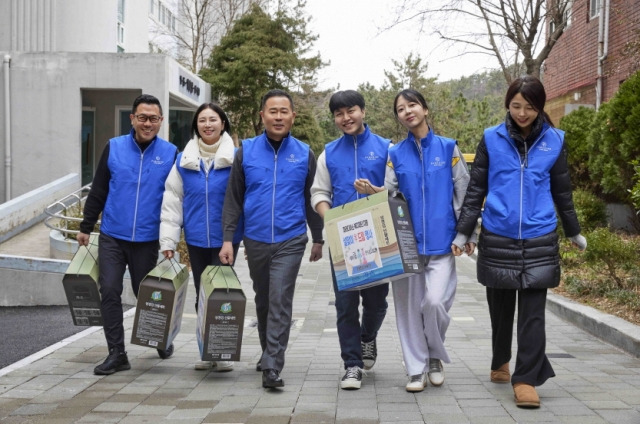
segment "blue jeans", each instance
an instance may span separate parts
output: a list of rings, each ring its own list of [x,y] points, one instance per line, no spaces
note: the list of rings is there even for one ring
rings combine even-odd
[[[363,368],[361,342],[369,342],[375,339],[386,315],[388,304],[386,300],[389,290],[389,284],[387,283],[356,291],[338,291],[337,284],[332,262],[331,266],[333,285],[336,299],[335,304],[337,315],[337,328],[341,351],[341,356],[344,362],[345,369],[355,366]],[[359,309],[360,297],[362,297],[363,315],[360,323]]]

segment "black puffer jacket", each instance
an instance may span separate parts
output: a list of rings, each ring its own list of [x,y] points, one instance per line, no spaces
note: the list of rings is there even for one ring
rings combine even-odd
[[[509,289],[544,288],[557,287],[560,279],[560,265],[558,245],[558,237],[555,231],[532,239],[518,240],[496,235],[482,228],[478,244],[477,278],[480,283],[489,287]],[[476,224],[482,210],[482,206],[489,189],[488,185],[489,155],[483,138],[479,144],[470,174],[471,178],[456,228],[458,232],[468,236],[475,230]],[[580,234],[580,228],[572,199],[572,191],[568,168],[566,146],[562,150],[556,162],[550,171],[550,190],[566,236],[570,237]],[[507,112],[506,124],[511,135],[520,149],[521,155],[525,155],[524,146],[531,146],[531,142],[524,143],[521,137],[512,130],[513,124]],[[533,140],[539,135],[542,124],[540,117],[535,122],[527,141]]]
[[[540,237],[522,240],[511,239],[494,234],[483,228],[480,235],[478,246],[477,277],[479,282],[488,287],[504,289],[531,289],[550,288],[558,286],[560,279],[560,272],[558,236],[555,231]]]

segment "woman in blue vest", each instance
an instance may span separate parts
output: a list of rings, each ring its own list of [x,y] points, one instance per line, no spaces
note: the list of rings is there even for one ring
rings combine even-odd
[[[561,219],[565,235],[581,250],[586,249],[586,240],[580,233],[580,228],[574,208],[563,132],[554,128],[549,117],[544,111],[546,94],[542,84],[536,77],[526,76],[517,79],[509,86],[505,99],[506,116],[505,122],[485,130],[484,135],[478,146],[471,174],[471,179],[457,227],[458,234],[452,246],[453,253],[458,256],[464,251],[471,255],[476,244],[466,238],[474,232],[478,218],[482,213],[482,226],[478,244],[477,279],[485,286],[492,328],[492,359],[490,380],[495,383],[512,383],[517,407],[536,408],[541,404],[535,388],[555,375],[545,352],[545,309],[547,289],[558,286],[560,279],[560,267],[557,228],[557,214]],[[517,351],[514,374],[510,375],[509,367],[516,296],[518,300]]]
[[[406,388],[410,393],[423,391],[428,380],[435,386],[441,386],[445,380],[442,362],[450,363],[450,359],[444,345],[445,334],[450,321],[449,311],[454,299],[457,283],[455,260],[451,251],[451,244],[456,234],[456,224],[469,179],[469,172],[455,140],[436,135],[430,127],[427,120],[429,110],[425,99],[418,91],[407,89],[397,95],[394,102],[394,115],[409,132],[407,138],[389,149],[389,160],[385,177],[385,189],[402,191],[407,200],[420,256],[424,266],[424,272],[392,283],[397,325],[405,364],[409,378]]]
[[[160,232],[160,248],[166,258],[173,258],[183,227],[196,291],[196,311],[200,300],[200,282],[202,273],[208,265],[222,265],[218,256],[223,240],[221,214],[228,180],[235,153],[235,145],[229,133],[230,127],[229,120],[220,106],[212,103],[204,103],[197,109],[192,124],[192,138],[179,155],[166,181],[162,206]],[[198,361],[195,365],[195,369],[204,370],[212,368],[219,372],[233,370],[233,362],[225,361]],[[236,255],[242,238],[242,224],[234,236],[233,247]]]

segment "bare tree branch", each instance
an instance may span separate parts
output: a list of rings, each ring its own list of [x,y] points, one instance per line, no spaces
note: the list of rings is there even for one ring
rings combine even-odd
[[[222,36],[227,33],[237,19],[253,4],[262,5],[268,3],[268,0],[179,0],[177,7],[175,18],[178,24],[176,29],[171,26],[159,24],[154,32],[160,36],[173,41],[175,47],[166,53],[171,54],[175,59],[194,73],[198,73],[205,65],[213,48],[219,41]],[[166,46],[157,46],[161,49],[166,49]]]
[[[464,45],[470,48],[462,54],[483,53],[492,52],[508,83],[522,72],[539,76],[541,66],[566,28],[571,14],[572,0],[439,0],[430,0],[402,0],[398,2],[397,14],[393,21],[384,31],[401,24],[417,21],[421,23],[423,32],[425,22],[429,22],[429,31],[447,43]],[[484,28],[479,31],[469,31],[468,28]]]

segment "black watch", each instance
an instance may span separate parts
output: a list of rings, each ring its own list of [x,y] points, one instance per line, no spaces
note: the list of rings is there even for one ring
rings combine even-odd
[[[313,243],[315,244],[319,244],[324,245],[325,241],[323,240],[315,240],[314,238]]]

